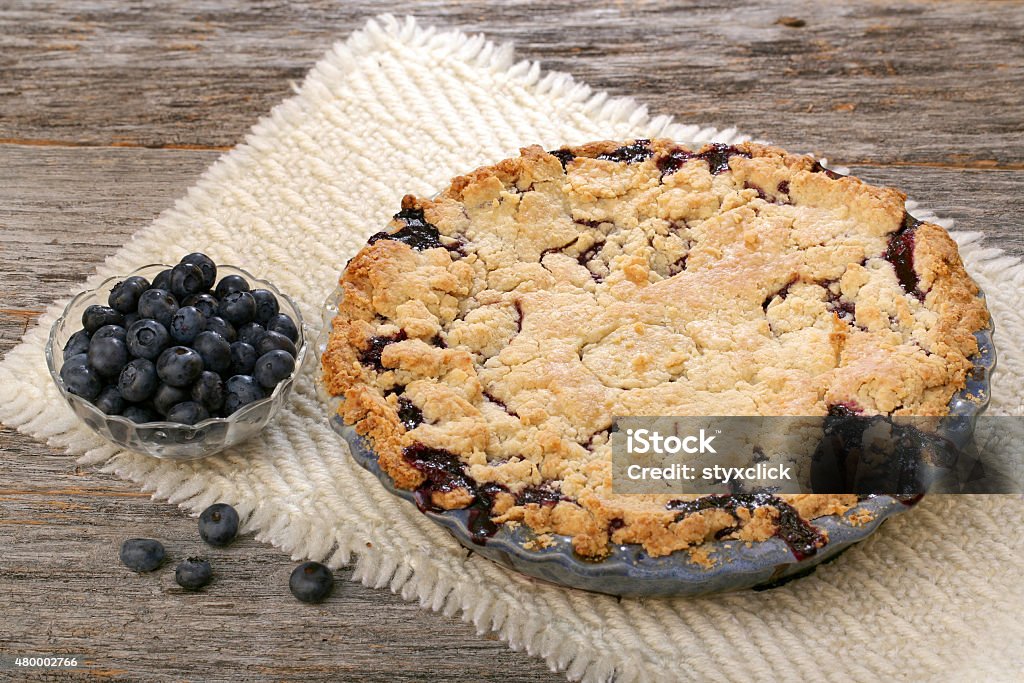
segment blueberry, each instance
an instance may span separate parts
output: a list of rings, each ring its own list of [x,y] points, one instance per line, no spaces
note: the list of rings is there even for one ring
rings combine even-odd
[[[232,375],[251,375],[255,366],[258,355],[255,349],[252,345],[238,340],[230,345],[231,359],[232,359],[231,370]]]
[[[92,336],[92,340],[105,337],[113,337],[117,338],[123,342],[126,341],[126,328],[119,325],[105,325],[94,332]]]
[[[204,275],[202,270],[196,265],[188,263],[180,263],[173,267],[171,274],[171,292],[179,301],[183,300],[189,296],[200,293],[204,288]]]
[[[228,322],[217,315],[207,318],[206,325],[206,330],[214,332],[221,335],[227,342],[232,342],[236,340],[237,336],[235,328]]]
[[[209,584],[212,578],[212,569],[210,563],[205,559],[194,557],[190,557],[178,564],[175,571],[175,581],[183,588],[187,590],[198,590]]]
[[[247,292],[251,289],[249,284],[241,275],[227,275],[220,280],[217,285],[215,290],[215,294],[219,299],[223,299],[229,294],[235,292]]]
[[[87,352],[91,336],[86,330],[83,329],[71,335],[64,347],[62,356],[65,361],[72,356]]]
[[[248,375],[235,375],[228,379],[225,385],[225,392],[224,414],[229,416],[244,406],[258,400],[262,399],[265,395],[263,390],[253,377]]]
[[[89,345],[88,358],[89,364],[98,372],[101,377],[110,378],[117,377],[128,362],[129,355],[126,343],[115,337],[98,337],[94,334]]]
[[[291,339],[280,333],[268,330],[260,339],[255,347],[258,354],[262,355],[277,349],[284,350],[294,357],[298,354],[296,348]]]
[[[177,299],[167,290],[154,288],[144,292],[140,298],[138,306],[138,314],[144,318],[151,318],[162,324],[165,328],[169,327],[172,317],[179,307]]]
[[[155,320],[146,318],[138,320],[128,328],[126,336],[126,343],[130,354],[135,357],[155,360],[170,342],[170,336],[165,326]]]
[[[132,312],[124,314],[124,321],[123,326],[126,330],[133,324],[140,319],[140,317],[137,312]]]
[[[267,390],[271,390],[280,382],[291,375],[295,368],[295,360],[288,352],[278,349],[259,356],[252,374],[259,384]]]
[[[181,344],[187,344],[193,341],[197,335],[205,329],[206,317],[200,310],[192,306],[183,306],[176,311],[171,321],[169,332],[172,339]]]
[[[223,381],[219,375],[210,371],[204,371],[193,385],[191,389],[191,396],[192,400],[199,403],[211,413],[218,411],[223,407],[225,393]]]
[[[299,338],[298,330],[294,321],[286,314],[280,313],[272,317],[266,324],[266,330],[277,332],[287,337],[295,344]]]
[[[228,294],[221,299],[219,309],[220,316],[237,327],[253,320],[256,314],[256,303],[252,294],[246,291],[236,291]]]
[[[144,401],[152,396],[157,389],[158,381],[156,369],[152,361],[143,358],[139,358],[129,362],[120,373],[118,380],[118,390],[123,398],[136,403]]]
[[[170,422],[174,422],[187,425],[193,425],[206,419],[210,416],[208,411],[199,403],[192,401],[186,401],[172,406],[165,415],[165,419]]]
[[[82,320],[83,326],[90,335],[102,326],[111,324],[118,325],[123,325],[123,318],[122,314],[112,308],[98,305],[90,305],[83,313]]]
[[[85,354],[79,354],[70,358],[61,368],[60,375],[66,389],[70,393],[92,401],[98,396],[103,387],[103,383],[98,372],[85,362],[81,362]]]
[[[219,306],[219,301],[212,295],[204,292],[189,297],[183,301],[183,305],[188,306],[192,306],[201,311],[206,318],[216,316]]]
[[[152,539],[134,538],[123,541],[120,551],[120,561],[129,568],[138,572],[149,572],[158,568],[163,562],[165,558],[165,551],[163,545],[158,541]]]
[[[156,363],[157,374],[164,383],[172,386],[185,387],[193,383],[200,375],[204,368],[204,363],[200,354],[194,349],[184,346],[172,346],[161,353]]]
[[[64,362],[62,369],[71,365],[88,365],[88,356],[86,352],[76,354],[68,357]]]
[[[120,414],[125,409],[125,401],[116,385],[108,385],[102,389],[94,403],[103,413],[110,415]]]
[[[172,269],[166,269],[158,273],[151,283],[151,289],[160,289],[170,291],[171,287],[171,277]]]
[[[153,398],[153,403],[156,410],[162,415],[166,415],[174,405],[190,400],[190,391],[186,388],[175,387],[165,384],[159,384]]]
[[[129,405],[123,411],[122,416],[137,424],[141,424],[158,421],[160,417],[150,409],[144,406],[134,405]]]
[[[230,343],[217,332],[205,331],[198,334],[193,342],[194,348],[201,358],[206,370],[218,373],[226,372],[231,366]]]
[[[237,511],[230,505],[223,503],[215,503],[204,510],[199,516],[198,527],[201,538],[210,545],[221,547],[228,545],[237,536],[239,525],[239,517]]]
[[[264,324],[279,313],[279,305],[276,296],[268,290],[264,289],[255,289],[250,291],[256,303],[256,311],[255,320],[260,323]]]
[[[333,575],[329,568],[318,562],[308,561],[298,566],[292,573],[289,580],[289,587],[294,597],[301,601],[308,603],[319,603],[326,599],[331,592],[334,584]]]
[[[139,299],[144,292],[151,287],[149,281],[140,276],[131,276],[116,284],[111,290],[108,296],[108,305],[115,310],[123,314],[127,314],[136,310]]]
[[[248,322],[237,329],[237,340],[248,344],[255,347],[259,340],[265,332],[263,326],[256,322]]]
[[[202,272],[203,276],[203,289],[210,289],[215,285],[217,269],[215,262],[209,257],[202,253],[196,252],[187,255],[180,260],[180,263],[185,263],[198,266]]]

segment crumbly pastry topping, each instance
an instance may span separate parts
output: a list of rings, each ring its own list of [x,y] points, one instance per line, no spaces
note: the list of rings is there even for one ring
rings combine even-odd
[[[369,439],[383,468],[401,488],[416,490],[421,508],[471,508],[481,538],[503,523],[527,524],[544,544],[552,533],[570,535],[577,554],[597,559],[609,553],[610,544],[640,543],[652,557],[698,547],[707,539],[758,541],[781,535],[798,556],[812,554],[828,540],[809,520],[846,511],[856,504],[856,496],[745,494],[705,497],[612,494],[610,431],[613,415],[824,415],[834,410],[868,414],[941,415],[964,381],[977,347],[973,333],[987,325],[988,314],[946,231],[905,214],[903,193],[830,172],[811,158],[753,143],[690,150],[667,140],[594,143],[547,153],[538,147],[456,179],[433,201],[406,195],[396,218],[350,261],[341,278],[342,298],[322,361],[325,387],[343,397],[341,417]]]

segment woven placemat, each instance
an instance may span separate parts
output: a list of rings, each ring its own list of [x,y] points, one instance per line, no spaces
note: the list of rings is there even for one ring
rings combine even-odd
[[[812,576],[767,592],[747,592],[696,599],[623,600],[541,585],[467,554],[453,539],[355,465],[342,442],[328,427],[307,366],[287,407],[258,438],[204,462],[172,464],[117,450],[80,424],[58,395],[46,371],[42,346],[66,299],[51,306],[0,366],[0,421],[132,481],[193,513],[218,500],[232,503],[246,520],[243,529],[299,558],[320,559],[337,568],[357,555],[355,577],[368,585],[390,589],[431,609],[458,615],[579,680],[605,680],[1005,680],[1024,670],[1024,627],[1015,610],[1024,603],[1024,538],[1016,521],[1024,508],[1019,496],[932,497]],[[457,32],[438,32],[383,16],[334,47],[313,69],[296,93],[253,127],[243,143],[217,161],[186,195],[109,259],[83,287],[151,262],[172,262],[199,246],[219,262],[236,264],[272,281],[295,298],[305,319],[319,326],[320,307],[349,257],[392,216],[405,192],[431,196],[453,175],[516,153],[523,144],[538,143],[548,148],[605,138],[667,136],[689,144],[743,139],[733,131],[674,124],[629,100],[611,99],[562,74],[544,74],[536,63],[514,62],[512,50]],[[979,234],[956,234],[969,270],[989,293],[1001,362],[993,387],[993,412],[1019,411],[1024,362],[1019,342],[1024,325],[1017,301],[1024,279],[1020,262],[982,244]]]

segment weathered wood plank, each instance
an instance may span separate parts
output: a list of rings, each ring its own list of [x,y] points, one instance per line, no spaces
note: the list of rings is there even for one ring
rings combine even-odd
[[[301,604],[288,593],[288,576],[297,563],[246,536],[224,549],[213,549],[200,541],[194,520],[109,475],[76,467],[72,458],[44,454],[37,444],[0,429],[0,604],[0,654],[80,654],[96,662],[90,679],[108,674],[121,680],[275,680],[310,681],[327,679],[413,681],[429,676],[435,680],[474,682],[486,680],[523,681],[565,680],[550,672],[543,662],[514,653],[493,636],[482,637],[460,620],[430,614],[388,592],[369,589],[348,580],[351,569],[339,570],[335,590],[329,601],[317,606]],[[154,537],[164,542],[170,560],[154,574],[136,575],[119,564],[117,554],[122,539],[134,536]],[[216,571],[214,583],[202,592],[187,594],[173,580],[175,562],[197,553],[210,560]]]
[[[1019,3],[941,3],[917,1],[900,5],[765,1],[741,8],[712,2],[640,3],[551,1],[542,3],[511,2],[421,2],[413,10],[426,23],[485,33],[495,40],[515,40],[521,57],[541,60],[547,68],[570,71],[594,87],[620,95],[641,95],[655,113],[669,113],[688,121],[730,125],[790,147],[851,161],[873,162],[916,161],[950,165],[1023,167],[1024,151],[1019,97],[1024,81],[1024,6]],[[379,12],[409,13],[409,3],[317,0],[295,3],[206,0],[162,7],[97,0],[75,3],[73,11],[56,0],[7,3],[0,11],[0,71],[0,139],[50,141],[63,144],[229,146],[237,142],[258,115],[289,94],[289,86],[334,42]],[[801,22],[778,22],[783,15],[798,18]]]

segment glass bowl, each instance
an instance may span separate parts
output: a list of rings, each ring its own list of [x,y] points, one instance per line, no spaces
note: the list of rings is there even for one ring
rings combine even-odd
[[[88,306],[96,304],[106,306],[109,292],[114,285],[130,276],[142,276],[151,281],[160,271],[173,267],[165,264],[150,264],[121,276],[109,278],[94,289],[82,292],[71,300],[51,329],[45,349],[46,362],[51,376],[62,396],[77,416],[96,433],[122,448],[163,459],[176,460],[191,460],[207,457],[256,435],[279,410],[290,394],[295,377],[299,374],[307,355],[306,337],[302,318],[295,304],[268,281],[257,278],[241,268],[218,264],[217,271],[218,278],[228,275],[241,275],[254,288],[265,288],[278,299],[280,311],[292,317],[298,330],[296,366],[292,375],[278,384],[269,396],[246,405],[228,417],[212,417],[190,426],[166,421],[136,423],[122,416],[105,414],[89,401],[68,391],[59,375],[63,361],[63,349],[70,336],[82,328],[82,314]]]

